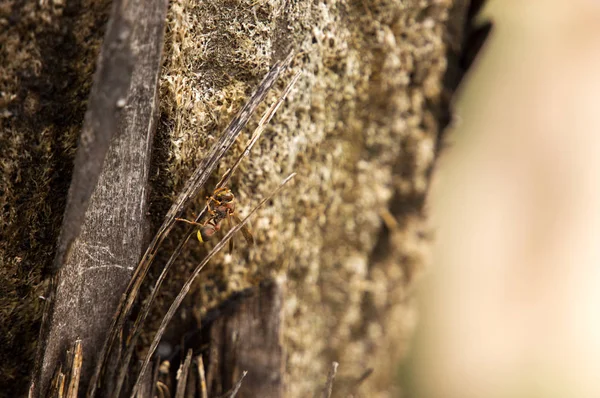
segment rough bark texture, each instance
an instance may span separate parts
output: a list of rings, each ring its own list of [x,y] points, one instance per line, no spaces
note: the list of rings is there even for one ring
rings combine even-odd
[[[284,277],[283,330],[286,353],[284,394],[293,397],[310,396],[323,387],[331,361],[340,362],[334,393],[340,396],[370,367],[375,371],[361,386],[363,396],[399,396],[394,381],[415,320],[411,290],[412,282],[426,261],[430,237],[425,225],[423,203],[435,154],[439,115],[447,105],[443,82],[446,65],[447,24],[452,1],[410,1],[242,2],[221,1],[201,2],[185,0],[171,2],[166,49],[167,58],[161,84],[161,111],[160,139],[166,152],[161,168],[162,192],[178,192],[216,133],[222,129],[273,61],[284,57],[290,47],[298,51],[291,73],[301,70],[303,75],[244,167],[231,182],[242,215],[290,171],[299,172],[294,184],[254,219],[252,229],[258,245],[250,250],[239,244],[232,256],[223,253],[201,276],[172,329],[171,342],[175,347],[193,318],[201,324],[204,315],[236,292],[254,285],[257,281]],[[165,307],[205,249],[193,243],[171,278],[163,296]],[[246,139],[225,158],[218,174],[222,174],[241,150]],[[165,254],[179,239],[175,234],[165,248]],[[160,200],[154,202],[156,213],[161,214]],[[155,312],[158,321],[164,308]]]
[[[294,184],[257,215],[251,227],[258,245],[248,250],[239,238],[233,255],[220,254],[202,276],[173,324],[172,345],[180,343],[179,328],[194,319],[201,324],[204,315],[234,294],[265,279],[278,279],[282,284],[282,329],[285,351],[284,396],[309,397],[324,386],[331,361],[340,362],[333,391],[340,396],[368,368],[376,369],[359,390],[365,396],[399,396],[393,381],[415,319],[411,303],[411,287],[414,276],[425,264],[429,239],[424,222],[423,201],[433,160],[440,112],[447,106],[442,80],[446,69],[447,42],[456,40],[447,28],[463,24],[448,18],[452,0],[277,1],[173,0],[169,5],[165,63],[160,83],[161,116],[156,151],[151,212],[157,225],[214,138],[214,133],[224,128],[271,65],[293,48],[298,52],[290,76],[300,69],[304,74],[260,142],[231,183],[241,216],[291,171],[299,172]],[[0,145],[3,145],[0,195],[4,228],[0,241],[2,299],[0,361],[7,377],[8,396],[23,395],[40,317],[42,269],[51,262],[63,212],[76,137],[80,130],[92,71],[107,14],[107,3],[69,0],[65,3],[8,2],[2,5],[3,26],[10,26],[9,33],[0,33],[6,75],[0,77],[2,97]],[[158,320],[205,249],[193,243],[170,278],[153,319]],[[243,149],[245,138],[226,157],[217,175],[221,175]],[[174,233],[163,249],[166,257],[179,238]],[[95,236],[88,244],[105,243]],[[244,383],[250,382],[253,372],[250,368]],[[21,351],[6,349],[17,345]]]

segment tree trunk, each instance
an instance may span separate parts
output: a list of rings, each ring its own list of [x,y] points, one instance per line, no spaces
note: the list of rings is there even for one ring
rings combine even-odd
[[[268,106],[296,71],[303,74],[263,136],[229,184],[237,199],[236,211],[242,216],[291,172],[299,173],[294,182],[253,218],[251,228],[257,245],[248,248],[237,235],[233,253],[219,253],[202,273],[163,339],[161,353],[172,358],[194,346],[193,357],[203,356],[210,394],[223,393],[234,386],[242,371],[248,371],[237,396],[311,396],[323,390],[332,361],[340,362],[333,389],[333,395],[398,396],[395,376],[415,321],[411,285],[426,262],[429,239],[423,206],[440,127],[445,121],[449,98],[443,84],[448,52],[458,49],[467,2],[377,1],[337,2],[246,2],[173,0],[168,7],[163,70],[160,77],[160,115],[151,171],[150,211],[155,229],[179,191],[218,136],[273,63],[294,50],[292,68],[266,100]],[[42,270],[52,262],[65,201],[75,141],[89,91],[92,68],[108,10],[106,4],[89,5],[82,1],[48,5],[10,4],[19,45],[5,49],[26,58],[30,80],[19,78],[18,62],[4,55],[2,142],[2,203],[5,208],[0,256],[3,281],[7,287],[1,318],[8,346],[18,345],[17,329],[34,337],[39,324]],[[135,234],[134,245],[88,233],[105,233],[103,212],[117,212],[114,194],[97,194],[85,219],[97,228],[84,229],[60,278],[75,277],[70,294],[59,288],[49,335],[60,343],[45,346],[48,372],[78,337],[83,337],[84,369],[80,391],[84,391],[92,359],[107,325],[120,294],[106,291],[125,288],[130,263],[141,254],[143,210],[128,225],[127,234]],[[207,248],[190,241],[168,279],[141,340],[147,345],[164,312]],[[84,253],[85,246],[113,244],[106,254],[124,253],[129,259],[122,273],[82,280],[75,270],[115,263],[105,259],[97,263]],[[0,349],[0,354],[11,380],[10,394],[22,394],[31,365],[33,349],[30,344],[18,350]],[[109,154],[124,181],[136,175],[138,189],[146,176],[147,157],[116,156]],[[148,137],[154,97],[152,78],[137,81],[147,90],[139,94],[149,105],[138,104],[146,122],[131,127],[141,142]],[[215,183],[244,148],[249,136],[244,134],[222,160],[214,180],[207,185],[191,212],[199,212]],[[158,253],[158,263],[164,263],[182,236],[175,230]],[[155,57],[160,43],[154,43],[134,66]],[[115,175],[101,178],[100,183],[120,193]],[[69,333],[62,333],[56,321],[73,315]],[[78,328],[94,329],[93,343]],[[33,38],[25,34],[30,23],[38,27]],[[152,7],[140,7],[140,22]],[[26,301],[18,304],[19,290],[25,291]],[[134,200],[142,200],[145,191],[136,191]],[[68,302],[77,303],[75,311],[66,310]],[[187,385],[200,379],[190,374]],[[258,114],[248,126],[256,126]],[[3,43],[10,37],[0,33]]]

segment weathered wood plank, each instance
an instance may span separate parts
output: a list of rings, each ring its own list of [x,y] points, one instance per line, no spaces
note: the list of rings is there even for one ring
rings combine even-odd
[[[89,146],[88,139],[90,135],[108,137],[114,134],[96,187],[91,197],[80,233],[71,228],[72,223],[68,219],[64,221],[61,242],[68,242],[64,236],[74,240],[70,248],[60,247],[56,263],[61,265],[58,275],[54,303],[49,317],[47,340],[42,347],[43,357],[39,378],[34,383],[34,397],[44,391],[57,364],[62,361],[67,348],[79,337],[82,341],[84,362],[81,371],[80,391],[85,391],[92,368],[120,298],[142,253],[143,246],[148,174],[152,141],[156,123],[158,78],[160,70],[167,1],[131,0],[115,2],[100,57],[82,133],[80,148],[85,151]],[[68,206],[81,206],[79,184],[86,174],[79,172],[94,166],[84,162],[75,164],[74,176]],[[61,251],[70,255],[60,257]]]
[[[249,371],[238,392],[238,397],[283,397],[283,377],[285,362],[282,338],[283,318],[283,286],[277,282],[259,287],[256,294],[242,298],[233,311],[224,314],[213,322],[210,327],[210,355],[206,377],[210,396],[217,396],[231,389],[241,377],[243,371]]]

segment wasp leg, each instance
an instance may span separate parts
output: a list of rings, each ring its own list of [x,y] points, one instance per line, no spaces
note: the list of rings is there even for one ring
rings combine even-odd
[[[219,193],[223,191],[225,191],[229,189],[226,187],[221,187],[216,189],[215,189],[213,193],[213,196],[215,196]]]
[[[234,239],[233,235],[229,241],[229,250],[231,254],[233,252],[234,244]],[[230,230],[231,230],[233,226],[231,221],[231,217],[229,215],[225,218],[227,218],[228,225]]]
[[[221,203],[212,196],[206,198],[207,200],[207,205],[206,203],[208,213],[211,217],[215,215],[215,213],[211,204],[214,201],[216,203],[216,207],[218,207]]]
[[[247,227],[246,225],[242,225],[241,230],[242,233],[247,242],[250,246],[254,245],[254,240],[253,236],[250,231]],[[230,217],[231,216],[237,224],[241,224],[241,220],[240,219],[235,213],[231,213]]]
[[[181,218],[175,218],[176,221],[180,221],[193,225],[199,226],[203,226],[206,224],[204,223],[200,223],[196,222]]]

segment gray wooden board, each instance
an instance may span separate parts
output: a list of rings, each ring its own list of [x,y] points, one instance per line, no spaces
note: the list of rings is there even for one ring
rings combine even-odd
[[[43,349],[43,359],[39,381],[35,383],[44,391],[55,368],[64,358],[65,351],[77,337],[82,339],[84,361],[79,391],[85,391],[96,354],[100,350],[108,326],[135,266],[138,262],[143,250],[148,176],[152,141],[156,124],[158,79],[160,71],[167,1],[132,0],[115,3],[98,64],[97,72],[82,133],[82,142],[90,129],[116,129],[103,165],[97,185],[91,197],[80,233],[73,242],[68,255],[58,274],[53,310],[49,317],[48,333]],[[105,66],[114,62],[110,55],[118,48],[121,65]],[[126,92],[125,102],[115,100],[114,92]],[[132,67],[130,81],[118,73],[128,73],[128,65]],[[34,385],[35,396],[41,391]],[[77,163],[75,167],[88,167]],[[111,131],[99,131],[108,135]]]

